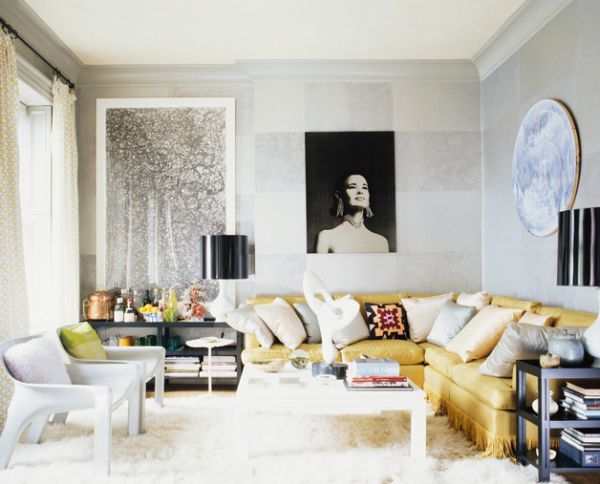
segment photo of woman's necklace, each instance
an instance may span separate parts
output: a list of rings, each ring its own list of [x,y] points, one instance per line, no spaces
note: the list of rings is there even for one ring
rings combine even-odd
[[[346,215],[342,218],[349,223],[355,228],[360,228],[364,225],[364,221],[361,219],[359,222],[355,221],[351,215]]]

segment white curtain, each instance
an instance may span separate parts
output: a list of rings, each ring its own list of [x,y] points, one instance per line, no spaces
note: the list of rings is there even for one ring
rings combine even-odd
[[[68,86],[55,77],[53,87],[52,144],[52,264],[54,315],[57,325],[72,324],[80,320],[79,226],[78,207],[78,160],[75,121],[75,96]]]
[[[28,314],[25,270],[22,233],[18,174],[19,170],[17,127],[18,93],[16,56],[13,39],[0,29],[0,342],[28,334]],[[0,376],[0,427],[2,427],[12,392],[12,385],[3,372]]]

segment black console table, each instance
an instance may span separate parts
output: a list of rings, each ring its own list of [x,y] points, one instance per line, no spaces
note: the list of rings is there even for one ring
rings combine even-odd
[[[219,328],[223,328],[232,329],[226,322],[203,321],[187,322],[183,321],[170,323],[168,322],[150,322],[140,321],[133,323],[125,323],[110,321],[99,320],[91,321],[87,322],[95,329],[122,329],[126,328],[137,329],[154,329],[156,332],[158,346],[162,346],[166,338],[168,338],[171,329],[181,329],[202,328],[206,329]],[[235,345],[213,348],[212,355],[236,355],[237,373],[236,378],[221,378],[217,381],[238,383],[242,372],[242,367],[241,354],[243,350],[243,334],[237,331]],[[207,348],[191,348],[185,347],[179,349],[166,351],[166,356],[204,356],[208,354]],[[194,380],[203,382],[209,379],[205,377],[198,377],[190,380]],[[169,379],[167,374],[164,378]]]
[[[523,465],[531,464],[538,469],[538,482],[544,482],[549,480],[551,472],[560,473],[583,472],[600,472],[600,467],[582,467],[568,457],[557,452],[557,456],[553,461],[549,461],[550,435],[550,429],[579,428],[600,428],[600,420],[583,420],[564,412],[562,408],[555,414],[550,417],[548,408],[549,396],[548,381],[554,379],[566,380],[585,379],[600,379],[600,368],[585,367],[569,368],[542,368],[537,360],[523,360],[517,362],[517,430],[516,434],[517,442],[517,461]],[[538,415],[526,405],[526,373],[536,376],[538,380]],[[532,423],[538,427],[538,440],[539,458],[534,450],[527,451],[526,444],[526,420]]]

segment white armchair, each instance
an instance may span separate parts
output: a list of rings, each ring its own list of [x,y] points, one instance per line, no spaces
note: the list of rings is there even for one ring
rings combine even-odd
[[[140,426],[138,373],[135,366],[124,364],[112,364],[64,365],[73,384],[33,384],[20,382],[13,376],[4,363],[4,354],[10,347],[43,336],[33,336],[16,339],[0,344],[0,368],[4,369],[14,383],[15,391],[8,410],[4,429],[0,438],[0,469],[6,468],[20,436],[27,424],[31,423],[26,438],[27,443],[38,443],[50,415],[91,408],[95,409],[94,448],[94,464],[103,471],[110,474],[110,458],[112,433],[111,422],[111,412],[127,400],[128,404],[128,435],[137,435]]]
[[[163,406],[164,392],[164,362],[166,353],[164,348],[156,346],[146,347],[105,347],[108,360],[91,360],[76,358],[69,354],[64,347],[60,338],[60,334],[61,328],[59,327],[56,332],[59,348],[66,359],[71,365],[86,364],[127,363],[135,365],[138,369],[139,401],[140,425],[139,432],[144,433],[146,388],[146,382],[154,378],[155,380],[155,401],[159,406]],[[55,416],[54,422],[65,422],[67,415],[65,414]]]

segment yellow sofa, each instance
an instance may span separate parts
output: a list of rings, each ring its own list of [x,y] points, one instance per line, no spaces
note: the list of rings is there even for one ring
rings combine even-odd
[[[364,340],[343,348],[339,357],[343,362],[349,362],[363,354],[375,357],[396,359],[400,364],[402,374],[424,389],[434,410],[438,413],[447,415],[452,426],[463,431],[486,456],[505,457],[514,455],[516,427],[515,409],[516,405],[515,378],[501,378],[482,375],[478,370],[484,359],[464,363],[457,355],[431,343],[417,343],[400,340]],[[576,327],[589,326],[596,318],[595,314],[555,307],[543,306],[538,302],[522,300],[501,296],[493,296],[492,304],[502,307],[514,307],[547,315],[552,315],[555,319],[554,327]],[[277,358],[288,358],[291,351],[280,344],[275,344],[269,349],[260,347],[254,335],[246,335],[242,359],[244,363],[258,362]],[[360,303],[364,318],[364,302],[381,303],[394,303],[405,297],[424,297],[432,294],[356,294],[352,296]],[[304,344],[299,347],[308,352],[312,361],[322,360],[320,344]],[[537,380],[529,375],[527,381],[529,403],[537,395]],[[536,429],[528,423],[527,432],[527,446],[534,449],[537,444]],[[262,296],[247,300],[251,304],[262,304],[271,302],[275,296]],[[304,297],[284,297],[289,303],[304,302]]]

